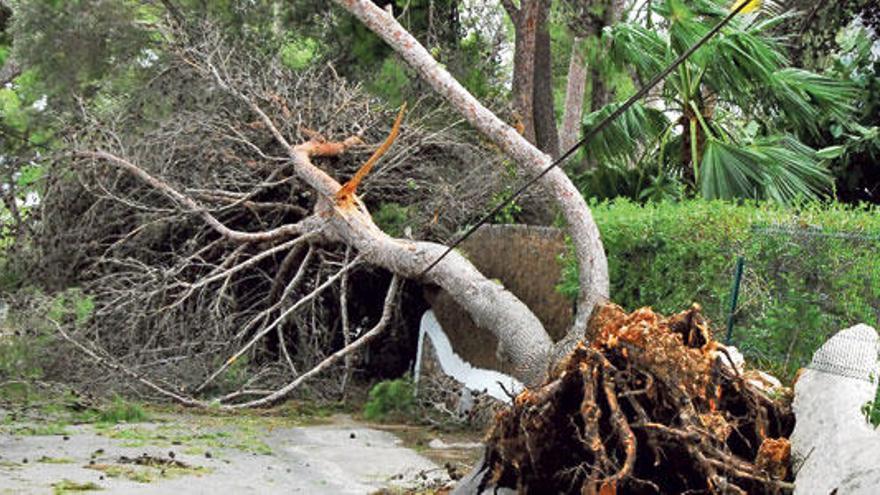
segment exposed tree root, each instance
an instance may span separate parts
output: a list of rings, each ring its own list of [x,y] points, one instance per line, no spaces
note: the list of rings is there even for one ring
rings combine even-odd
[[[713,341],[698,306],[667,319],[646,308],[627,314],[617,305],[607,305],[598,310],[591,323],[591,343],[579,343],[543,386],[520,393],[510,408],[498,414],[488,439],[485,462],[491,477],[483,483],[515,488],[524,493],[572,493],[595,494],[628,493],[785,493],[791,491],[790,448],[787,438],[793,426],[793,417],[787,406],[771,399],[744,380],[726,362],[720,345]]]

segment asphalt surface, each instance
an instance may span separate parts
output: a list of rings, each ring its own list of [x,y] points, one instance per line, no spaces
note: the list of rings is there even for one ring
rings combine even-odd
[[[334,416],[329,424],[291,427],[251,427],[250,437],[242,447],[240,436],[233,425],[205,428],[195,417],[165,417],[161,423],[114,426],[109,430],[100,430],[90,425],[69,426],[64,429],[66,435],[0,434],[0,494],[49,494],[63,492],[60,487],[94,483],[101,493],[173,495],[188,494],[223,495],[257,493],[359,494],[372,493],[384,488],[411,488],[449,481],[447,471],[404,445],[394,434],[363,425],[346,416]],[[177,464],[185,465],[185,469],[166,469],[162,463]],[[138,465],[136,459],[153,459],[149,466]],[[210,443],[199,443],[199,438],[210,438]],[[189,437],[197,439],[192,441],[176,440]]]

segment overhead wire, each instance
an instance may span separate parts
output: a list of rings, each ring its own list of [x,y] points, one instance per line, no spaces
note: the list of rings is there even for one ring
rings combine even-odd
[[[442,254],[431,262],[423,271],[419,273],[418,278],[422,278],[431,270],[439,264],[442,260],[480,227],[489,221],[552,170],[562,164],[580,148],[585,145],[644,96],[701,47],[713,37],[739,13],[753,11],[756,0],[741,0],[727,15],[691,47],[680,55],[667,67],[655,76],[622,104],[586,133],[585,136],[539,173],[524,183],[509,196],[498,204],[488,213],[481,218],[462,235],[451,244],[447,248]]]

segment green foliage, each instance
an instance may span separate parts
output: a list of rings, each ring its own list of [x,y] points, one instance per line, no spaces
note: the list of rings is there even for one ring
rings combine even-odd
[[[379,228],[392,237],[400,237],[404,234],[405,228],[410,221],[411,217],[411,208],[393,202],[380,203],[379,209],[373,213],[373,220]]]
[[[825,161],[799,139],[821,134],[823,122],[848,120],[853,114],[860,89],[847,80],[791,67],[777,32],[791,18],[791,14],[775,15],[769,8],[755,16],[741,16],[734,19],[667,78],[658,95],[667,111],[672,110],[681,117],[670,123],[662,112],[652,117],[639,105],[612,125],[592,146],[599,161],[624,160],[628,167],[621,167],[628,187],[621,192],[639,200],[650,176],[669,175],[706,199],[757,198],[792,204],[804,198],[817,200],[830,192],[833,182]],[[725,15],[730,2],[715,0],[688,2],[664,0],[653,5],[669,36],[634,22],[618,24],[606,32],[605,39],[610,45],[610,57],[621,67],[632,67],[642,81],[654,76],[703,37]],[[614,104],[585,117],[585,129],[614,109]],[[634,185],[632,176],[624,171],[634,168],[641,170]],[[607,175],[615,170],[606,167],[601,173]],[[656,197],[656,190],[646,195]]]
[[[243,355],[227,367],[218,377],[216,381],[216,386],[217,390],[212,390],[212,394],[218,392],[225,393],[240,389],[248,380],[251,376],[252,371],[249,366],[250,359],[247,355]]]
[[[410,80],[406,64],[395,57],[387,57],[383,62],[377,74],[371,80],[368,86],[371,92],[381,97],[392,106],[400,106],[404,101],[409,90]]]
[[[41,361],[48,339],[42,335],[25,337],[18,335],[0,335],[0,378],[10,378],[22,380],[37,380],[42,378],[44,373]]]
[[[98,422],[110,424],[129,423],[135,423],[144,422],[149,420],[149,415],[140,405],[126,401],[122,397],[116,396],[111,403],[111,404],[101,410],[97,418]]]
[[[280,55],[283,64],[287,67],[293,70],[301,70],[306,68],[315,60],[319,53],[319,46],[317,40],[307,37],[305,38],[297,38],[284,44],[279,55]]]
[[[94,311],[94,301],[93,297],[84,293],[78,288],[69,288],[55,296],[49,309],[47,316],[52,320],[59,322],[70,320],[77,326],[82,326],[86,324]]]
[[[824,34],[833,36],[836,46],[824,49],[822,62],[817,61],[818,67],[830,76],[847,81],[859,89],[861,96],[857,104],[857,118],[846,119],[834,118],[823,118],[820,123],[823,129],[822,136],[814,140],[817,147],[824,147],[822,156],[835,174],[840,195],[849,200],[864,199],[876,201],[876,186],[880,177],[880,170],[876,166],[880,153],[880,60],[872,52],[872,47],[878,43],[878,34],[856,20],[850,20],[849,24]],[[819,18],[826,16],[828,12],[819,13]],[[815,33],[805,33],[806,38]]]
[[[880,382],[878,385],[876,396],[873,402],[869,406],[868,417],[869,423],[876,427],[880,427]]]
[[[514,192],[514,187],[518,179],[516,165],[512,162],[506,160],[504,164],[507,180],[504,189],[494,193],[490,201],[490,208],[495,208],[509,200]],[[504,206],[493,216],[492,221],[499,224],[510,224],[517,223],[519,215],[522,211],[522,208],[516,199]]]
[[[745,270],[736,317],[734,340],[751,362],[789,379],[797,368],[805,365],[817,347],[838,330],[859,322],[876,323],[880,301],[880,270],[875,257],[880,244],[880,211],[875,207],[848,207],[838,204],[808,204],[788,209],[766,203],[733,204],[728,202],[691,200],[679,203],[664,202],[639,205],[625,199],[594,204],[593,210],[608,257],[611,285],[611,300],[630,310],[647,305],[667,314],[683,310],[695,302],[699,302],[719,333],[726,321],[736,257],[745,257]],[[573,298],[577,293],[577,266],[567,255],[560,290]],[[857,238],[833,235],[838,231],[855,233]],[[785,229],[780,234],[764,229],[775,229]]]
[[[370,391],[368,400],[364,406],[363,413],[364,418],[371,421],[389,421],[406,419],[412,415],[416,407],[413,381],[407,376],[399,379],[382,381],[373,386]]]
[[[141,2],[109,0],[73,0],[55,1],[29,0],[19,2],[13,20],[13,36],[15,40],[15,56],[23,66],[29,67],[39,74],[40,83],[50,93],[66,97],[82,85],[93,83],[110,73],[136,61],[150,44],[151,34],[143,20],[150,20],[150,11],[139,7]]]
[[[633,147],[643,142],[656,142],[666,130],[670,127],[671,123],[662,111],[636,103],[596,135],[590,143],[589,148],[590,155],[593,159],[601,161],[613,160],[636,153]],[[584,117],[584,129],[590,129],[620,107],[620,103],[613,103]]]
[[[45,305],[37,305],[33,307],[18,308],[13,303],[5,307],[5,316],[0,321],[0,382],[4,379],[25,381],[38,380],[44,377],[44,370],[54,337],[53,330],[45,321],[46,311]],[[5,388],[0,392],[4,395],[16,392]],[[25,388],[23,396],[27,397],[29,391]]]
[[[512,224],[517,223],[517,219],[523,208],[515,200],[505,205],[498,213],[493,216],[492,222],[498,224]],[[511,190],[506,189],[493,195],[490,202],[490,206],[494,208],[506,201],[513,195]]]

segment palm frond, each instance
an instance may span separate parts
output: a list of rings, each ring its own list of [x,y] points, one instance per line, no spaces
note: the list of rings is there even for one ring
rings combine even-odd
[[[604,30],[603,37],[610,47],[609,55],[613,62],[620,67],[634,67],[642,77],[648,78],[660,72],[671,59],[667,49],[667,42],[657,32],[632,23],[620,23]]]
[[[707,139],[700,167],[700,192],[705,199],[760,198],[762,179],[760,160],[758,156],[749,150],[714,139]]]
[[[591,140],[586,149],[588,154],[591,158],[600,162],[625,158],[631,160],[635,160],[635,154],[647,146],[652,146],[657,139],[671,124],[662,111],[636,103],[611,123]],[[586,115],[583,121],[585,133],[618,108],[621,103],[613,103],[600,110]]]
[[[832,175],[817,158],[814,150],[791,136],[780,136],[758,141],[749,147],[760,159],[764,177],[763,196],[783,204],[790,204],[802,199],[816,199],[826,194],[833,184]]]
[[[769,79],[768,89],[779,106],[780,113],[796,124],[799,129],[803,129],[815,134],[819,133],[819,125],[822,121],[821,117],[826,116],[838,121],[847,122],[855,110],[854,103],[859,94],[858,89],[847,82],[830,78],[801,69],[793,68],[786,68],[774,72]]]
[[[712,59],[706,67],[706,72],[703,82],[724,99],[744,108],[751,106],[754,102],[755,95],[771,76],[787,64],[787,60],[780,46],[771,39],[750,30],[731,28],[727,29],[707,44],[707,49],[712,53]]]
[[[707,140],[700,170],[700,187],[702,195],[708,199],[726,199],[741,198],[768,199],[785,204],[790,204],[802,199],[817,199],[827,193],[833,182],[831,174],[816,157],[814,151],[791,136],[773,136],[745,146],[726,143],[713,139]]]

